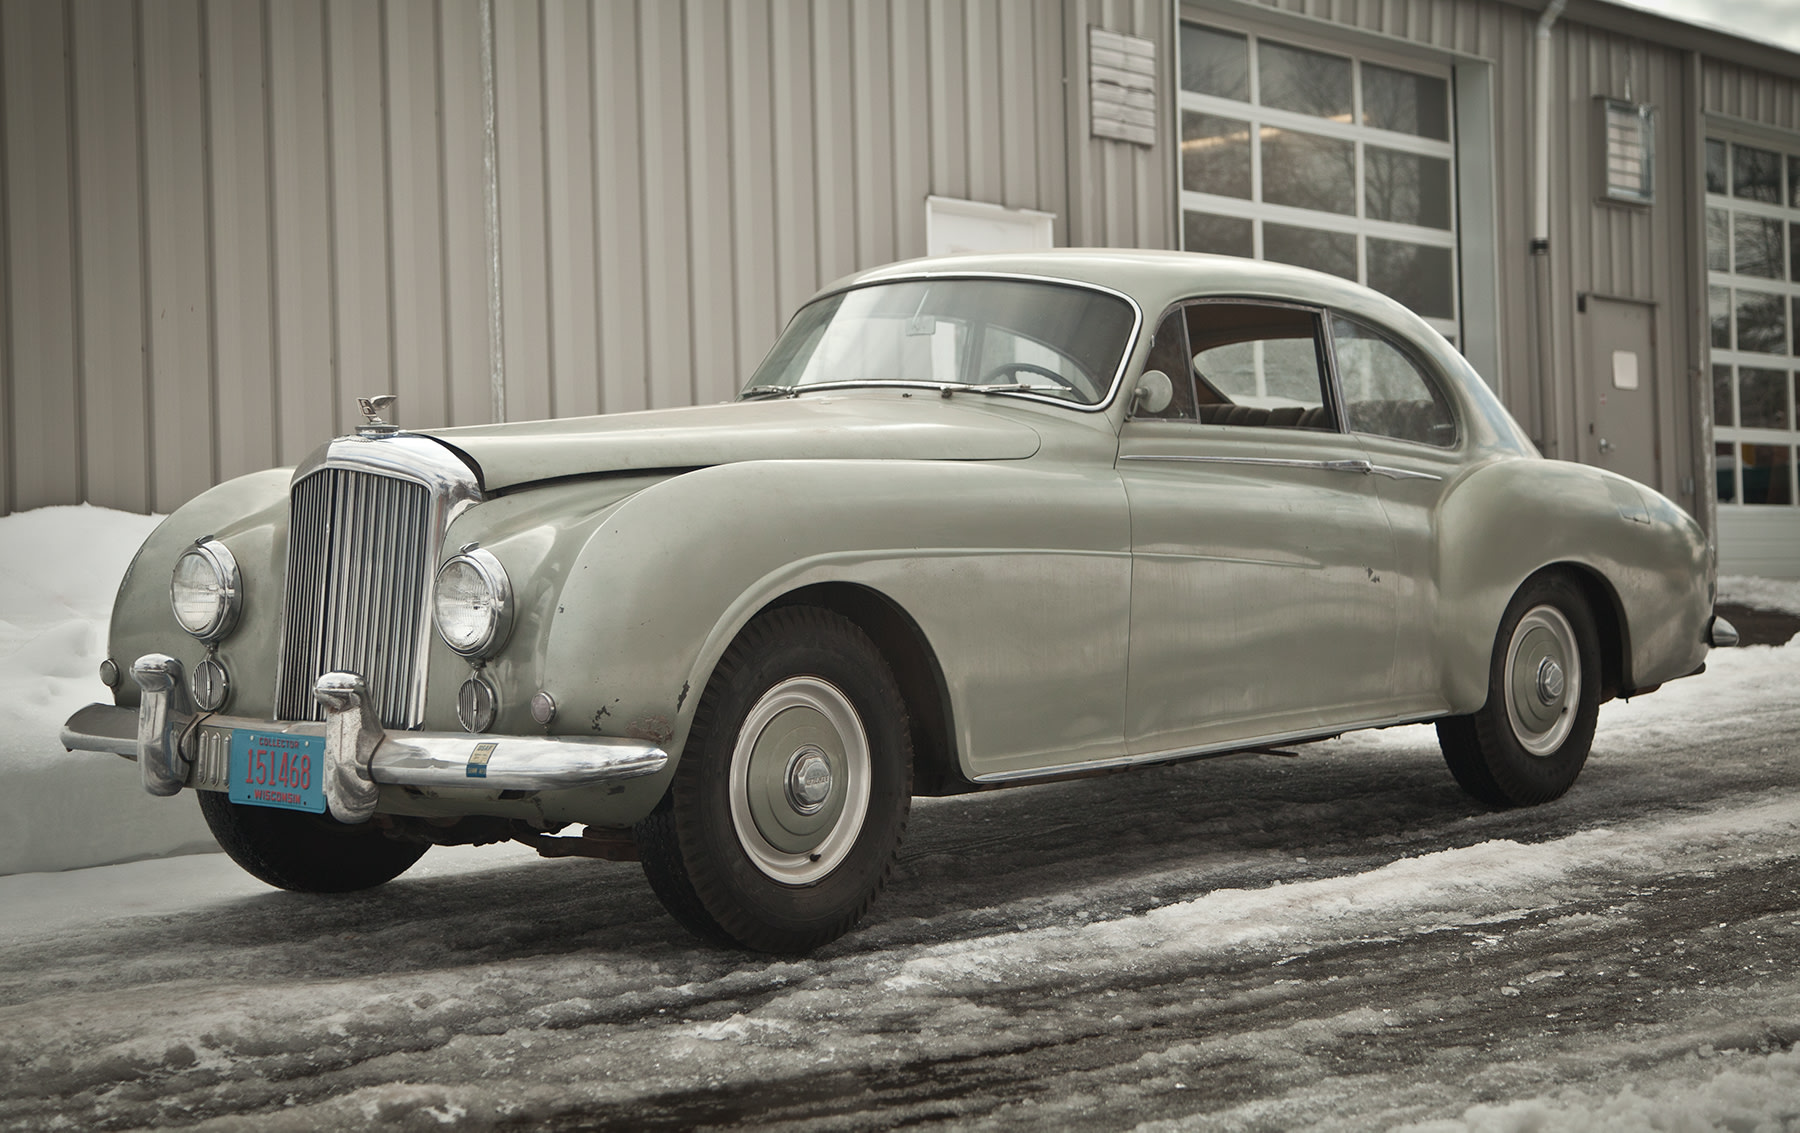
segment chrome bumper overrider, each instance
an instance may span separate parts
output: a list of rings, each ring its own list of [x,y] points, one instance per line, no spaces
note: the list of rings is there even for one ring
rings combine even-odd
[[[188,696],[179,660],[155,653],[139,659],[133,668],[142,692],[138,710],[94,703],[70,716],[60,735],[66,749],[109,752],[137,759],[147,792],[170,796],[186,786],[225,790],[225,761],[234,728],[326,737],[325,789],[328,811],[342,822],[364,822],[374,813],[379,785],[512,791],[567,790],[655,774],[667,766],[668,753],[649,741],[604,737],[538,737],[461,733],[385,732],[369,705],[363,678],[349,673],[327,673],[318,680],[313,693],[325,709],[325,722],[264,720],[196,712]]]

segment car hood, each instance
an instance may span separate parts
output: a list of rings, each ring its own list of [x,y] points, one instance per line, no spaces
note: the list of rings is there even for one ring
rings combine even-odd
[[[967,396],[948,400],[925,391],[907,399],[890,393],[873,396],[815,396],[516,423],[423,431],[462,452],[479,466],[484,486],[490,490],[561,477],[641,470],[691,468],[746,461],[780,459],[866,459],[977,460],[1023,459],[1036,453],[1041,443],[1037,430],[1007,415],[1009,410]]]

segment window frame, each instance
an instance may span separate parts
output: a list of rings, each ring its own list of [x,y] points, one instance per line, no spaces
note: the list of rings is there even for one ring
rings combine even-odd
[[[1337,377],[1335,353],[1329,340],[1329,309],[1319,304],[1249,295],[1208,295],[1187,297],[1170,302],[1152,324],[1158,333],[1171,316],[1179,312],[1186,361],[1195,395],[1194,402],[1196,413],[1194,417],[1131,416],[1130,420],[1185,425],[1206,429],[1269,429],[1285,434],[1348,436],[1347,421]],[[1198,378],[1194,373],[1192,334],[1188,324],[1188,310],[1205,304],[1256,305],[1304,312],[1312,318],[1315,362],[1318,367],[1323,406],[1326,411],[1326,425],[1309,427],[1256,425],[1230,425],[1200,421],[1198,414]],[[1147,355],[1144,370],[1159,368],[1149,364]]]
[[[1746,513],[1794,515],[1800,504],[1800,415],[1800,328],[1793,325],[1800,314],[1800,262],[1796,262],[1796,236],[1800,231],[1800,195],[1795,194],[1796,167],[1800,167],[1800,145],[1743,132],[1709,121],[1702,137],[1703,165],[1706,142],[1725,144],[1724,193],[1705,191],[1702,206],[1707,221],[1706,274],[1708,312],[1706,382],[1713,388],[1715,366],[1730,369],[1731,425],[1713,420],[1714,452],[1726,445],[1730,456],[1731,497],[1727,500],[1718,494],[1718,475],[1709,487],[1717,507]],[[1742,379],[1745,370],[1786,372],[1788,426],[1784,429],[1743,426]],[[1779,353],[1740,349],[1738,338],[1738,295],[1744,292],[1776,298],[1782,306],[1785,335],[1784,349]],[[1737,272],[1737,237],[1739,216],[1782,222],[1784,239],[1778,240],[1782,271],[1774,278]],[[1750,446],[1770,446],[1787,450],[1786,503],[1745,502],[1743,448]],[[1770,203],[1734,195],[1735,150],[1740,146],[1775,153],[1782,161],[1777,177],[1784,201]],[[1714,289],[1723,289],[1727,295],[1725,315],[1728,347],[1712,344],[1711,299]],[[1710,244],[1710,215],[1716,210],[1724,213],[1724,271],[1710,266],[1716,251]],[[1713,405],[1716,389],[1706,404]]]
[[[1177,238],[1185,248],[1186,213],[1195,212],[1250,222],[1252,258],[1265,259],[1264,222],[1355,237],[1357,282],[1368,285],[1371,239],[1446,249],[1451,257],[1451,316],[1421,316],[1454,344],[1460,344],[1465,311],[1461,270],[1462,221],[1458,191],[1458,124],[1453,67],[1405,55],[1324,40],[1285,28],[1270,31],[1217,14],[1182,11],[1178,23],[1245,37],[1248,55],[1248,102],[1198,93],[1181,86],[1177,67],[1177,106],[1172,127],[1179,156],[1184,113],[1191,112],[1248,123],[1250,136],[1250,197],[1236,198],[1186,189],[1180,156],[1175,163],[1178,217]],[[1349,215],[1265,202],[1261,132],[1265,127],[1351,142],[1354,148],[1354,208]],[[1348,59],[1351,64],[1352,122],[1344,123],[1261,104],[1259,42],[1266,38],[1271,42]],[[1449,227],[1444,229],[1373,219],[1367,213],[1368,146],[1445,160],[1449,170]],[[1443,140],[1363,125],[1365,64],[1443,80],[1446,89],[1448,138]]]
[[[1433,453],[1454,453],[1462,449],[1467,434],[1458,399],[1451,394],[1451,386],[1440,370],[1407,339],[1390,328],[1365,318],[1327,307],[1325,314],[1332,369],[1332,381],[1341,405],[1345,430],[1354,436],[1410,445]],[[1387,434],[1365,432],[1354,428],[1349,418],[1347,397],[1343,393],[1341,369],[1338,364],[1335,325],[1339,318],[1346,323],[1372,331],[1395,349],[1412,364],[1437,400],[1447,408],[1455,431],[1451,444],[1440,445]]]

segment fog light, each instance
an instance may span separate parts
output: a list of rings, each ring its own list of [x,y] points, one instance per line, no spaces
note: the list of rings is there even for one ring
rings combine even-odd
[[[209,712],[218,711],[224,707],[230,695],[230,682],[228,674],[221,664],[209,657],[198,664],[192,672],[190,679],[190,689],[197,708]]]
[[[546,691],[540,690],[531,698],[530,705],[531,714],[538,725],[547,726],[554,720],[556,713],[556,704],[553,697]]]
[[[105,658],[99,665],[99,676],[104,685],[110,689],[118,688],[121,677],[118,665],[110,658]]]
[[[479,675],[473,675],[464,682],[459,691],[457,706],[458,719],[465,731],[473,733],[487,732],[493,725],[497,714],[497,694],[492,685]]]

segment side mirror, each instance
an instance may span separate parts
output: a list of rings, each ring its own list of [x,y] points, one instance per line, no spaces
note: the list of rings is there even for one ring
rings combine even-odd
[[[1151,369],[1142,374],[1133,396],[1132,414],[1157,414],[1168,408],[1173,399],[1174,389],[1172,381],[1164,371]]]

